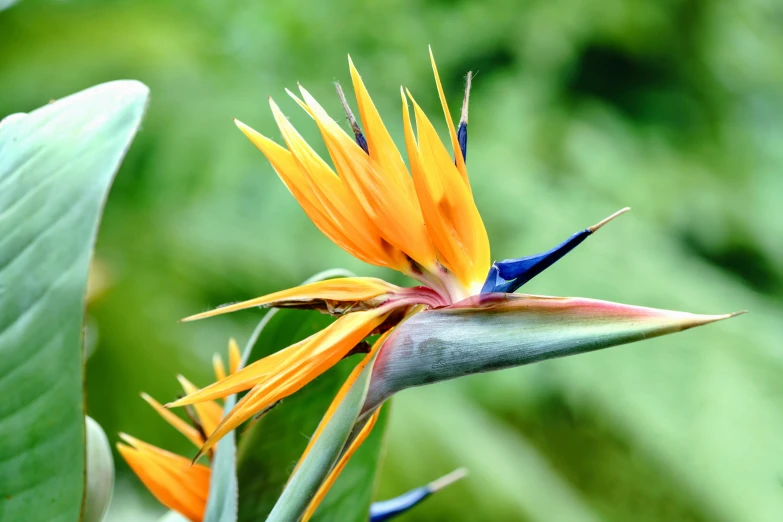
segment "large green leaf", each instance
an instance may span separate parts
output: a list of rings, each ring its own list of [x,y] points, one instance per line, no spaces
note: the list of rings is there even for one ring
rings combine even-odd
[[[27,115],[15,115],[0,124],[0,397],[0,500],[0,518],[8,520],[72,522],[80,517],[85,477],[85,431],[83,385],[82,323],[88,271],[101,211],[114,176],[143,116],[148,97],[148,87],[134,81],[119,81],[96,86],[43,107]]]

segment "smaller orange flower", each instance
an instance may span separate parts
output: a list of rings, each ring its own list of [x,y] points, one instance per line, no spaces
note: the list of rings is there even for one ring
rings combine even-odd
[[[155,498],[165,506],[179,513],[193,522],[201,522],[204,516],[210,485],[210,468],[206,465],[194,463],[189,459],[162,449],[125,434],[121,432],[120,436],[125,443],[117,443],[118,450],[130,467]],[[223,407],[217,401],[208,401],[195,404],[191,415],[192,424],[185,421],[166,408],[146,393],[141,393],[142,398],[152,406],[167,422],[181,433],[199,449],[222,421]],[[229,342],[229,374],[236,372],[240,367],[241,355],[236,341],[232,338]],[[217,380],[226,378],[226,368],[220,355],[214,354],[213,365]],[[199,389],[182,376],[177,376],[186,395]]]

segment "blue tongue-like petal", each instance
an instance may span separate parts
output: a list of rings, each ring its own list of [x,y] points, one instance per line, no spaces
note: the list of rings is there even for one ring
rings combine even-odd
[[[418,504],[432,494],[466,476],[467,472],[464,468],[460,468],[426,485],[412,490],[390,500],[374,502],[371,506],[370,511],[370,522],[384,522],[404,513]]]
[[[515,259],[510,259],[494,263],[490,269],[486,280],[480,293],[490,293],[495,292],[512,293],[536,276],[551,266],[581,243],[589,236],[604,225],[616,217],[631,209],[626,207],[598,223],[572,235],[568,239],[557,246],[545,252],[538,254]]]

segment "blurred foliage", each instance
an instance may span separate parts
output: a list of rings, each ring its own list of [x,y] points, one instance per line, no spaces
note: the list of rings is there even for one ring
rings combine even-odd
[[[137,396],[142,389],[165,401],[177,394],[173,374],[182,373],[205,385],[212,353],[222,349],[230,335],[246,339],[260,315],[250,311],[192,324],[177,324],[178,317],[289,286],[320,270],[337,266],[407,284],[398,275],[359,263],[330,243],[306,218],[264,159],[231,124],[234,116],[277,139],[265,96],[273,95],[306,137],[318,143],[316,128],[282,91],[301,82],[337,117],[340,113],[332,82],[350,83],[345,55],[350,52],[395,137],[401,138],[399,84],[407,85],[436,122],[440,112],[426,50],[432,43],[453,111],[458,107],[465,71],[478,71],[471,103],[469,166],[476,200],[488,228],[495,260],[541,251],[627,204],[635,209],[524,288],[531,293],[584,296],[705,313],[750,309],[749,316],[675,336],[515,370],[468,378],[402,393],[393,408],[379,496],[389,498],[464,464],[472,475],[403,517],[400,521],[509,520],[773,521],[783,518],[783,249],[783,125],[782,5],[772,0],[710,2],[706,0],[396,1],[271,2],[195,0],[26,0],[0,13],[0,114],[23,111],[101,81],[135,77],[151,87],[152,99],[147,119],[117,179],[107,207],[97,253],[109,283],[89,307],[99,338],[87,370],[88,410],[113,439],[120,429],[175,451],[190,449]],[[140,520],[160,512],[138,482],[121,476],[109,520]]]

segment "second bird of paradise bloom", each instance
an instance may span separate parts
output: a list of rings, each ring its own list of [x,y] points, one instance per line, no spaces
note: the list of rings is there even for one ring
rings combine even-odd
[[[458,126],[453,123],[435,63],[430,53],[437,89],[447,125],[451,151],[443,144],[431,122],[408,90],[400,89],[407,166],[375,107],[355,66],[348,61],[361,124],[353,115],[338,84],[338,89],[353,135],[349,135],[301,85],[300,96],[287,92],[315,122],[327,147],[333,168],[303,139],[272,99],[269,103],[286,146],[282,146],[237,120],[236,125],[267,158],[278,175],[316,226],[335,243],[359,259],[373,265],[395,269],[421,283],[405,289],[376,278],[350,277],[316,282],[189,317],[193,320],[254,307],[286,307],[317,309],[338,319],[324,330],[166,406],[197,404],[247,390],[245,395],[207,438],[198,455],[208,451],[227,432],[297,391],[357,349],[369,335],[382,334],[335,399],[305,452],[305,456],[366,364],[375,363],[365,409],[366,419],[332,468],[327,479],[299,518],[308,519],[350,456],[368,435],[385,399],[400,389],[476,372],[492,370],[620,344],[677,331],[731,316],[704,316],[576,298],[554,298],[513,294],[521,286],[544,270],[625,209],[577,233],[546,253],[492,263],[488,236],[473,197],[466,166],[470,73]],[[411,122],[410,105],[415,117],[416,133]]]
[[[117,443],[117,449],[134,472],[155,498],[165,506],[179,513],[192,522],[201,522],[204,517],[210,485],[211,471],[207,465],[194,463],[189,459],[144,442],[122,432],[120,436],[124,443]],[[223,407],[215,401],[207,401],[196,404],[190,412],[191,423],[187,422],[165,408],[148,394],[143,393],[142,398],[171,425],[200,449],[222,420]],[[232,338],[229,342],[229,360],[228,375],[234,374],[240,366],[241,356],[238,345]],[[214,354],[213,365],[216,379],[220,380],[227,377],[225,364],[219,354]],[[178,376],[185,393],[191,393],[198,389],[184,377]]]

